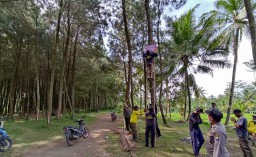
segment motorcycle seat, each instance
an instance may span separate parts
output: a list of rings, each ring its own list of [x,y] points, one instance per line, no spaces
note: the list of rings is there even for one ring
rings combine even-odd
[[[84,121],[81,119],[74,121],[80,123]]]

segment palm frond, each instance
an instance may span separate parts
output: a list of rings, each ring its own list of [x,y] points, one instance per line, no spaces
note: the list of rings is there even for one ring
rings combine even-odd
[[[202,65],[210,67],[221,68],[230,68],[231,66],[230,62],[229,61],[224,59],[225,60],[209,60],[205,59],[207,60],[202,60],[201,63]]]
[[[197,98],[198,98],[200,94],[198,89],[199,89],[196,83],[196,81],[194,75],[190,74],[189,77],[189,86],[193,88],[192,89],[196,97]]]
[[[210,68],[206,66],[200,65],[198,65],[196,69],[197,72],[202,73],[207,73],[212,75],[213,77],[213,69]]]

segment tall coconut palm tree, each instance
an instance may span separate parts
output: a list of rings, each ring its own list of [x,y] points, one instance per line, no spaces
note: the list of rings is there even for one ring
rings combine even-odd
[[[189,108],[188,112],[191,113],[191,90],[195,91],[195,95],[198,95],[196,81],[192,73],[202,72],[200,73],[208,73],[213,74],[213,70],[212,68],[216,67],[220,68],[229,67],[229,63],[224,59],[216,59],[216,57],[228,55],[228,50],[225,46],[221,45],[220,40],[210,40],[210,39],[214,33],[212,28],[214,27],[214,22],[212,18],[201,20],[204,22],[199,22],[194,15],[197,6],[190,10],[185,14],[178,18],[171,18],[167,19],[168,26],[171,39],[172,46],[171,51],[176,53],[175,58],[177,62],[178,74],[183,77],[186,87]]]
[[[231,49],[233,49],[234,58],[233,69],[231,86],[230,91],[229,101],[227,115],[225,125],[228,125],[230,117],[231,111],[234,92],[236,71],[238,56],[238,52],[239,42],[241,41],[243,33],[247,23],[246,16],[246,12],[244,6],[243,0],[220,0],[215,3],[216,10],[214,10],[204,15],[205,18],[214,17],[216,20],[216,36],[222,36],[223,38],[222,37],[223,42],[230,46]]]

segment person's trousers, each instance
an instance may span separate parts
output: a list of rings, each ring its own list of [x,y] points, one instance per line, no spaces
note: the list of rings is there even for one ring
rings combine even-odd
[[[137,141],[137,132],[136,123],[130,123],[131,128],[133,135],[133,140],[136,141]]]
[[[151,146],[154,147],[155,145],[155,129],[154,125],[150,125],[146,127],[146,133],[145,131],[146,141],[146,147],[150,146],[149,145],[149,134],[150,136]]]
[[[125,117],[125,123],[127,132],[128,131],[130,131],[130,117]]]
[[[239,143],[240,147],[242,150],[244,157],[253,157],[253,155],[250,147],[249,144],[248,140],[243,138],[239,137]]]
[[[193,149],[194,153],[195,156],[199,155],[199,152],[204,142],[204,138],[202,133],[200,129],[201,128],[198,128],[190,130],[190,133],[192,144]]]

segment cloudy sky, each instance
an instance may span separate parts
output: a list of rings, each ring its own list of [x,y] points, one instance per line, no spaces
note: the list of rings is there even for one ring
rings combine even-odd
[[[213,78],[211,75],[205,74],[197,74],[195,75],[198,85],[203,88],[206,92],[206,96],[210,96],[211,95],[216,96],[220,94],[223,94],[228,82],[231,82],[232,78],[232,67],[229,69],[215,69],[213,73]],[[238,62],[236,76],[236,81],[241,80],[246,82],[249,84],[256,80],[254,76],[255,74],[252,72],[248,72],[249,68],[248,68],[242,63],[252,60],[252,52],[250,42],[251,41],[245,38],[244,38],[240,45],[238,52]],[[192,8],[197,4],[200,4],[199,8],[196,11],[196,15],[199,16],[203,13],[212,10],[214,7],[214,1],[216,0],[188,0],[187,4],[180,9],[172,12],[171,14],[178,16],[179,16],[188,10]],[[230,55],[229,58],[231,62],[232,64],[233,62],[233,55]]]

